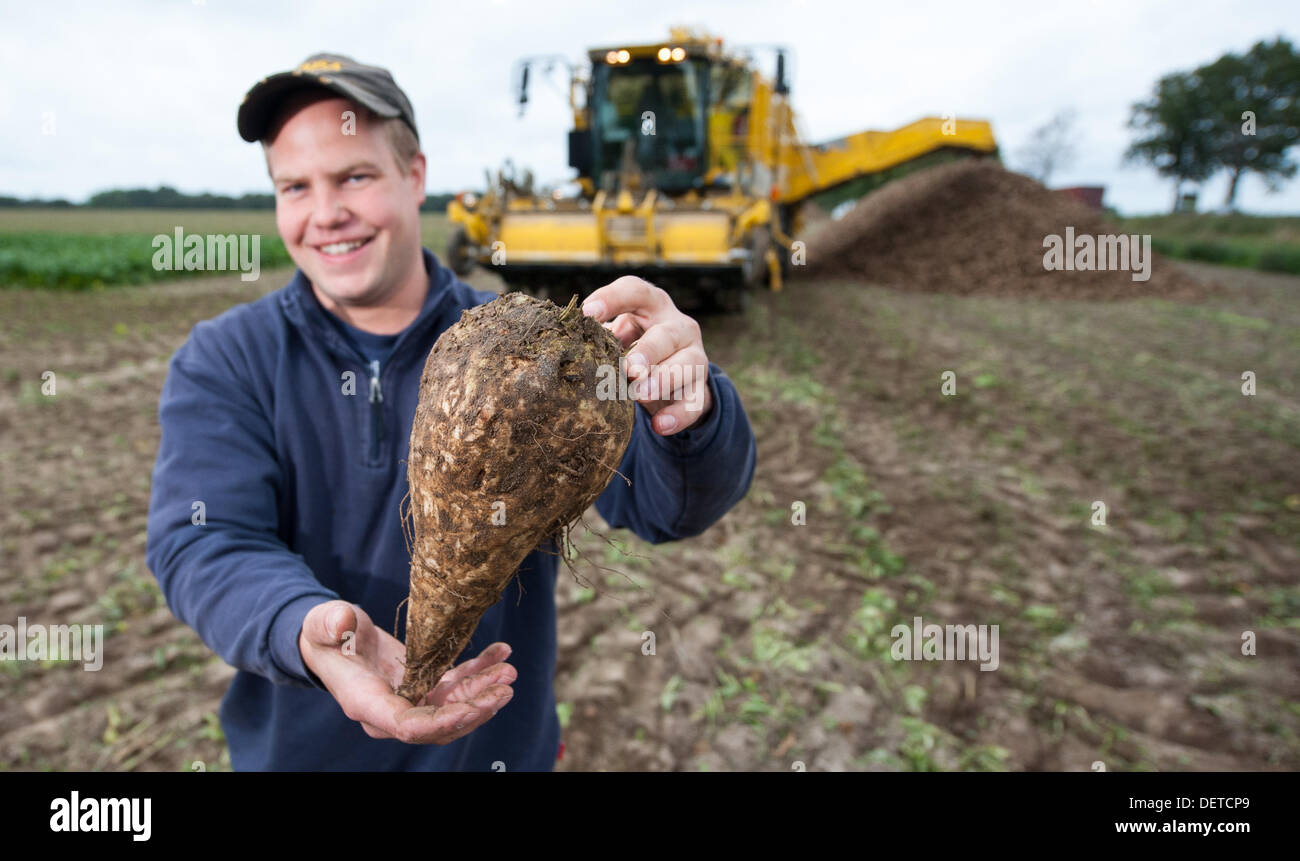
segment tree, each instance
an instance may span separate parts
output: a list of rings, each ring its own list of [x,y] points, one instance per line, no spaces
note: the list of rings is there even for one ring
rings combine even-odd
[[[1048,122],[1034,131],[1027,142],[1016,154],[1024,172],[1046,185],[1054,172],[1070,166],[1077,156],[1075,122],[1076,114],[1072,108],[1059,113]]]
[[[1213,112],[1202,82],[1196,74],[1180,72],[1168,75],[1160,79],[1151,98],[1133,105],[1128,127],[1138,132],[1139,137],[1129,147],[1125,154],[1125,161],[1152,164],[1160,174],[1175,179],[1173,211],[1177,211],[1183,184],[1187,182],[1202,182],[1217,168],[1213,158]]]
[[[1277,191],[1282,180],[1296,175],[1297,165],[1287,157],[1287,150],[1300,139],[1300,58],[1288,41],[1277,37],[1272,43],[1258,42],[1244,55],[1228,54],[1196,71],[1213,111],[1212,161],[1229,173],[1229,183],[1224,203],[1226,208],[1233,208],[1240,178],[1247,172],[1257,173],[1271,191]]]
[[[1300,140],[1300,59],[1290,42],[1278,36],[1271,42],[1260,41],[1243,55],[1229,53],[1190,72],[1176,72],[1160,79],[1150,100],[1133,105],[1129,126],[1140,134],[1125,153],[1125,160],[1153,164],[1161,174],[1175,179],[1175,210],[1185,182],[1200,182],[1222,169],[1230,175],[1224,206],[1232,208],[1241,177],[1250,171],[1258,175],[1272,192],[1298,171],[1286,152]]]

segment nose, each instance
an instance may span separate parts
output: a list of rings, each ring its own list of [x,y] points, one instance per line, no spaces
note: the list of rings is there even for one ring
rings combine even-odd
[[[335,228],[347,222],[351,216],[337,190],[330,188],[318,188],[313,198],[312,219],[313,225],[320,229],[330,229]]]

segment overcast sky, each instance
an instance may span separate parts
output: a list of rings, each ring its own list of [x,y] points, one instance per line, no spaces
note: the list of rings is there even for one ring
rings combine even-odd
[[[1015,153],[1031,131],[1064,107],[1078,111],[1079,157],[1052,185],[1105,184],[1107,202],[1127,213],[1165,211],[1172,187],[1148,168],[1121,167],[1129,105],[1148,94],[1157,78],[1280,34],[1300,43],[1300,2],[1146,2],[953,2],[868,3],[854,0],[592,2],[529,0],[462,0],[458,2],[273,2],[269,0],[119,0],[115,2],[0,2],[0,194],[81,199],[104,188],[170,185],[187,192],[269,192],[259,146],[244,143],[235,132],[235,112],[244,92],[262,76],[291,68],[311,53],[327,49],[390,68],[412,100],[429,166],[430,191],[482,186],[483,171],[510,157],[545,181],[567,178],[565,76],[557,72],[551,85],[535,76],[529,112],[519,121],[511,92],[511,68],[519,56],[558,53],[580,62],[589,47],[658,41],[674,23],[703,27],[737,45],[782,43],[792,48],[792,98],[804,132],[813,143],[866,128],[885,129],[944,112],[991,121],[1005,159],[1016,167]],[[1300,213],[1300,177],[1272,196],[1252,176],[1239,188],[1238,203],[1249,211]],[[1219,178],[1203,188],[1201,200],[1218,205],[1227,183]],[[41,133],[51,112],[54,135]]]

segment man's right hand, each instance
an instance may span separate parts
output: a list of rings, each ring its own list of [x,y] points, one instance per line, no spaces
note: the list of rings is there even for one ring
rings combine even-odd
[[[471,732],[495,715],[513,696],[511,685],[518,675],[514,667],[504,662],[512,650],[503,641],[492,644],[476,657],[448,670],[418,708],[395,693],[404,673],[405,645],[374,625],[364,610],[343,600],[333,600],[317,605],[307,613],[299,637],[299,648],[305,663],[339,703],[347,717],[360,723],[372,738],[395,738],[411,744],[447,744]]]

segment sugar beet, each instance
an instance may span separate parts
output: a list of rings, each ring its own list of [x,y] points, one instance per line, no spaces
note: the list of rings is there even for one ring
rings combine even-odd
[[[403,521],[411,551],[410,596],[407,608],[406,669],[398,694],[418,703],[457,659],[485,611],[498,601],[522,560],[544,540],[563,533],[601,493],[615,473],[631,437],[635,407],[631,401],[599,398],[596,390],[604,369],[620,367],[621,343],[599,323],[575,309],[515,293],[463,312],[461,320],[441,335],[426,361],[410,438],[408,504]]]

